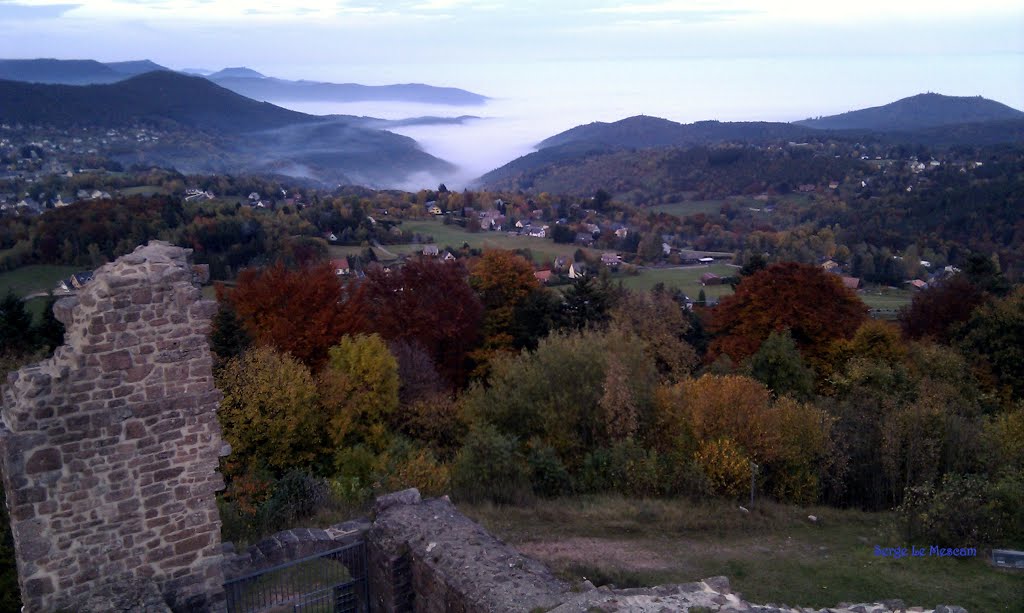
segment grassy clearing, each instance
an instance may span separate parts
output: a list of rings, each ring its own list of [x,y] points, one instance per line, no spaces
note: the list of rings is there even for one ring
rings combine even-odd
[[[120,190],[124,196],[131,196],[135,195],[150,196],[157,194],[165,195],[169,193],[165,188],[153,185],[146,185],[144,186],[139,186],[127,188]]]
[[[9,290],[22,298],[34,293],[45,292],[55,289],[57,283],[62,279],[82,270],[81,268],[65,266],[43,265],[32,265],[5,272],[0,274],[0,295],[5,295]]]
[[[721,297],[732,293],[731,285],[723,285],[702,287],[700,283],[700,276],[708,272],[721,276],[732,276],[738,273],[737,268],[723,264],[714,264],[709,266],[700,266],[680,268],[644,268],[636,275],[625,275],[614,279],[621,282],[625,288],[637,291],[650,291],[657,283],[662,283],[669,288],[675,287],[681,289],[692,299],[696,299],[703,288],[707,297]]]
[[[895,319],[902,307],[909,305],[913,297],[913,292],[907,290],[882,287],[884,288],[867,288],[857,293],[872,311],[871,313],[873,317],[884,319]]]
[[[557,244],[550,240],[525,236],[511,235],[506,232],[485,232],[471,233],[457,225],[446,225],[436,220],[408,220],[402,223],[403,230],[410,232],[418,232],[425,236],[432,236],[435,244],[442,248],[449,246],[459,249],[465,242],[472,248],[494,248],[511,250],[522,249],[530,249],[535,262],[539,264],[548,264],[558,256],[572,256],[579,247],[573,244]],[[601,250],[584,250],[593,255],[600,254]]]
[[[669,214],[680,218],[701,213],[712,215],[718,214],[725,200],[694,200],[653,206],[649,208],[656,212]]]
[[[584,576],[598,584],[611,582],[621,587],[691,581],[715,575],[728,575],[734,589],[754,603],[779,602],[817,607],[833,606],[841,601],[860,602],[899,598],[911,605],[959,604],[971,611],[1011,612],[1024,610],[1024,576],[990,568],[984,559],[912,558],[896,560],[874,556],[874,546],[907,546],[893,531],[891,514],[816,507],[808,508],[761,503],[745,514],[726,502],[695,503],[682,500],[641,500],[605,496],[557,499],[522,507],[498,507],[491,505],[460,505],[461,510],[525,553],[544,561],[568,580],[581,581]],[[817,524],[808,520],[808,514],[818,517]]]

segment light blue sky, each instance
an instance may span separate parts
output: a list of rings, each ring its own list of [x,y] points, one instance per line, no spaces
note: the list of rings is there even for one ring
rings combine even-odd
[[[818,0],[477,0],[322,0],[1,0],[0,5],[0,57],[96,58],[105,61],[148,58],[174,68],[246,65],[276,76],[320,78],[323,66],[412,65],[453,64],[467,60],[495,64],[524,61],[758,56],[990,54],[1024,53],[1024,4],[1016,0],[874,0],[840,1]],[[1006,77],[1024,81],[1023,72]]]

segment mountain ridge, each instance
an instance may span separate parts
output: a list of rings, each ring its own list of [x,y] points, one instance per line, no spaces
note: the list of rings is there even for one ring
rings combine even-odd
[[[319,81],[278,79],[243,66],[226,68],[206,74],[190,69],[175,71],[148,60],[139,60],[102,63],[95,60],[65,60],[41,58],[37,59],[0,59],[0,79],[36,83],[71,85],[110,84],[151,71],[169,71],[203,77],[244,96],[270,102],[340,102],[389,101],[410,102],[456,106],[477,106],[485,104],[489,98],[480,94],[457,88],[414,83],[382,85],[365,85],[354,83],[334,83]]]
[[[889,131],[931,128],[950,125],[1024,118],[1024,112],[981,96],[967,97],[949,96],[931,92],[911,96],[883,105],[854,110],[839,114],[794,122],[794,124],[816,129]]]
[[[374,186],[392,184],[416,173],[443,173],[453,171],[452,165],[423,151],[414,139],[371,127],[372,119],[346,116],[313,116],[249,99],[204,78],[169,72],[150,72],[111,84],[77,86],[0,81],[0,116],[5,123],[69,130],[87,127],[109,129],[150,126],[173,138],[104,152],[122,163],[145,163],[176,168],[183,172],[244,172],[290,174],[335,184],[354,182]]]

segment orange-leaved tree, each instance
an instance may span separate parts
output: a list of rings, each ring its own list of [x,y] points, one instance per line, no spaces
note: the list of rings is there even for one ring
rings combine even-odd
[[[710,326],[715,337],[709,348],[708,359],[712,361],[725,354],[735,362],[740,362],[755,353],[771,332],[789,329],[799,349],[813,364],[825,358],[833,341],[840,338],[850,338],[866,319],[868,308],[853,291],[845,287],[839,277],[814,266],[790,262],[774,264],[742,280],[732,296],[725,297],[713,311]]]
[[[343,287],[333,267],[327,263],[314,264],[298,269],[289,269],[280,263],[262,270],[246,269],[239,274],[236,287],[227,292],[221,290],[223,297],[230,301],[246,330],[258,344],[271,346],[296,358],[314,371],[319,370],[326,361],[329,348],[337,344],[344,335],[357,331],[361,326],[361,318],[351,294],[358,294],[358,287],[350,286]]]
[[[512,252],[504,250],[488,250],[471,266],[469,282],[479,297],[484,309],[482,328],[484,347],[473,354],[476,361],[486,363],[495,352],[514,350],[516,313],[539,284],[530,261]]]

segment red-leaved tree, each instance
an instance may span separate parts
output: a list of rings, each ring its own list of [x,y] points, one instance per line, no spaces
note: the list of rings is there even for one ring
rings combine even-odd
[[[361,285],[359,295],[353,298],[353,304],[364,318],[363,331],[379,334],[389,341],[405,341],[423,348],[432,357],[440,373],[452,384],[464,383],[468,372],[467,355],[475,346],[479,337],[482,309],[479,299],[468,283],[466,269],[459,263],[422,258],[411,261],[401,268],[387,272],[382,269],[371,270]]]
[[[723,298],[712,314],[710,329],[715,336],[709,348],[709,359],[713,360],[726,353],[736,363],[755,353],[771,332],[789,329],[798,347],[805,356],[813,361],[824,358],[832,341],[841,338],[850,338],[867,318],[868,308],[853,291],[845,287],[838,276],[826,272],[816,266],[787,262],[774,264],[742,280],[734,295]]]
[[[356,332],[365,326],[356,304],[359,288],[350,284],[344,288],[330,263],[319,263],[296,269],[288,269],[281,264],[261,270],[247,269],[239,274],[236,286],[220,298],[229,300],[246,330],[259,345],[271,345],[279,351],[289,353],[315,372],[325,363],[329,348],[337,344],[344,335]]]

